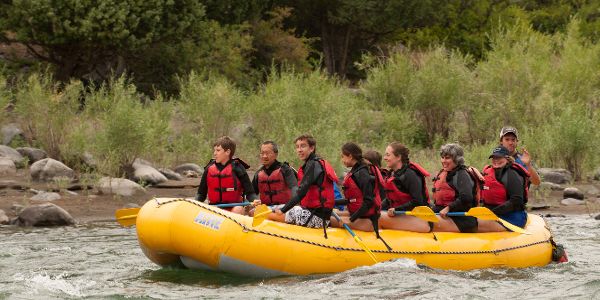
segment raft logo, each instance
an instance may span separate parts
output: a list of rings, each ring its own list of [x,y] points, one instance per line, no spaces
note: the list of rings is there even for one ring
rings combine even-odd
[[[207,214],[202,212],[200,212],[196,217],[194,221],[196,223],[214,230],[219,230],[222,223],[224,219],[216,216]]]

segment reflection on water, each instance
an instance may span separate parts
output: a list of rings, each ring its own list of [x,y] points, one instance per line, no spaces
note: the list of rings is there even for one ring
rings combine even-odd
[[[570,263],[523,269],[491,269],[467,271],[453,271],[439,270],[417,265],[413,261],[402,259],[331,275],[281,277],[262,280],[226,274],[176,268],[160,268],[145,258],[138,246],[134,229],[120,227],[111,223],[105,223],[57,228],[16,228],[8,226],[0,227],[0,298],[36,299],[55,298],[135,298],[142,297],[162,299],[199,298],[316,298],[330,297],[395,299],[403,297],[448,298],[565,298],[600,299],[600,250],[600,223],[587,216],[548,219],[557,240],[565,245],[569,254]]]

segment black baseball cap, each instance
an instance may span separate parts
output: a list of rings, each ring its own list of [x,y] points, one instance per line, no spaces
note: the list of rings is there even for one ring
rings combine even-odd
[[[496,157],[505,157],[510,155],[510,154],[507,148],[503,146],[500,145],[493,149],[491,154],[489,157],[489,158]]]

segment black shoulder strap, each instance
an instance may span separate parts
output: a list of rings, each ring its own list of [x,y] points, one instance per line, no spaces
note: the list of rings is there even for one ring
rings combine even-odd
[[[204,170],[205,171],[213,164],[216,162],[214,159],[212,159],[205,165]]]

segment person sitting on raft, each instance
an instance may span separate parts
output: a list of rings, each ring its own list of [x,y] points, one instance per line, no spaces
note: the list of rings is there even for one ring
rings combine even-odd
[[[216,140],[213,146],[213,157],[204,168],[205,171],[201,179],[195,200],[204,201],[207,197],[211,205],[226,203],[236,203],[243,202],[243,197],[245,194],[247,201],[253,201],[258,198],[254,191],[246,170],[249,166],[239,158],[233,158],[236,148],[236,144],[229,136],[224,136]],[[228,210],[232,212],[240,214],[246,214],[246,209],[242,206],[236,206]]]
[[[476,188],[474,180],[467,172],[467,168],[464,164],[464,152],[461,146],[451,143],[442,146],[440,150],[442,169],[434,179],[433,196],[435,202],[434,211],[439,213],[439,222],[433,223],[429,222],[432,231],[439,232],[465,232],[472,233],[477,232],[478,221],[475,217],[467,216],[456,216],[448,217],[447,212],[466,212],[471,208],[478,205],[476,198]]]
[[[267,218],[271,220],[313,228],[323,227],[325,237],[327,237],[326,228],[329,224],[332,211],[335,202],[333,185],[338,179],[331,165],[325,160],[316,156],[316,141],[312,135],[308,134],[303,134],[295,139],[296,152],[298,156],[304,163],[299,169],[298,174],[299,185],[297,193],[294,197],[281,208],[275,208],[273,213],[269,214]]]
[[[508,149],[503,146],[499,146],[492,150],[491,159],[491,165],[486,166],[483,170],[484,180],[484,185],[481,193],[481,197],[485,207],[489,208],[493,212],[499,217],[512,224],[523,228],[527,222],[527,214],[525,210],[527,199],[528,190],[529,172],[519,164],[515,162]],[[479,220],[479,232],[493,232],[506,231],[509,230],[498,221],[484,220]]]
[[[296,172],[291,168],[287,162],[280,162],[277,160],[278,154],[278,147],[276,143],[272,141],[264,141],[260,148],[260,157],[263,165],[255,174],[252,182],[254,190],[258,192],[260,196],[260,203],[271,206],[285,204],[297,193],[298,185]]]
[[[346,175],[342,184],[344,195],[347,200],[347,207],[350,217],[342,216],[342,222],[348,224],[351,228],[363,231],[374,231],[378,232],[378,221],[380,213],[381,203],[379,188],[382,185],[383,179],[377,167],[368,162],[362,155],[362,150],[357,144],[349,142],[343,145],[341,151],[341,159],[343,164],[351,169]],[[335,219],[331,219],[333,226],[342,227]]]
[[[393,142],[385,149],[384,159],[391,173],[384,179],[385,199],[382,203],[382,210],[388,210],[387,215],[381,215],[379,224],[381,228],[422,232],[429,232],[430,229],[427,223],[414,216],[400,215],[395,217],[395,211],[406,211],[418,206],[428,206],[428,194],[425,177],[429,177],[429,173],[419,165],[409,161],[409,148],[398,142]]]

